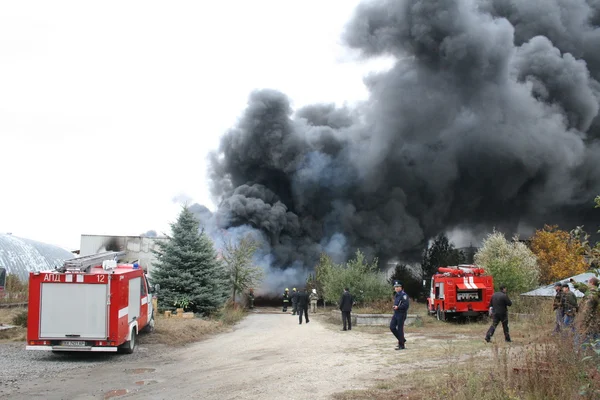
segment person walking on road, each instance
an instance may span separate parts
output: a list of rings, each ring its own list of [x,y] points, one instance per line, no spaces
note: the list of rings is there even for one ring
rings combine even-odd
[[[486,334],[485,341],[489,343],[498,325],[501,321],[506,342],[511,342],[508,323],[508,307],[512,305],[512,303],[507,294],[507,290],[506,286],[502,285],[499,291],[493,294],[489,305],[493,320],[492,324]]]
[[[302,318],[304,312],[304,314],[306,323],[309,323],[308,312],[308,300],[309,302],[307,291],[306,293],[306,288],[303,288],[297,295],[297,308],[299,319],[299,324],[302,324]]]
[[[289,290],[290,289],[286,288],[283,295],[283,307],[282,311],[286,313],[290,302]]]
[[[311,308],[311,313],[316,313],[318,297],[316,289],[313,288],[311,293],[310,293],[309,297]]]
[[[351,330],[352,326],[351,321],[351,315],[352,307],[354,302],[353,297],[350,293],[348,288],[346,287],[340,299],[339,304],[339,308],[342,314],[343,327],[342,331]]]
[[[254,309],[254,300],[255,298],[254,293],[252,288],[250,288],[247,296],[248,298],[249,305],[249,309]]]
[[[395,282],[394,285],[395,294],[393,307],[394,313],[390,323],[390,329],[391,331],[398,341],[398,345],[395,350],[400,350],[405,349],[404,324],[406,319],[409,306],[409,297],[403,290],[403,285],[399,282]]]
[[[291,296],[292,308],[292,315],[296,315],[297,311],[297,299],[298,293],[296,289],[297,288],[293,288]]]
[[[562,284],[559,282],[554,285],[555,292],[556,292],[553,304],[553,309],[555,312],[555,326],[554,333],[559,333],[563,325],[564,316],[563,311],[562,305],[563,299]]]

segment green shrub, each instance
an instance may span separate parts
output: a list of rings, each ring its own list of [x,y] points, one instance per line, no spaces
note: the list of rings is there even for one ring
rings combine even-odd
[[[27,323],[28,315],[27,309],[16,314],[12,319],[12,323],[17,326],[27,327]]]
[[[390,299],[393,292],[392,286],[387,282],[384,274],[378,270],[377,259],[372,260],[369,264],[362,252],[358,250],[354,259],[350,260],[344,264],[335,264],[327,255],[322,255],[319,265],[316,271],[316,278],[322,285],[322,295],[325,301],[335,304],[339,301],[345,287],[349,288],[356,302],[359,307],[368,304],[376,302],[383,299]]]

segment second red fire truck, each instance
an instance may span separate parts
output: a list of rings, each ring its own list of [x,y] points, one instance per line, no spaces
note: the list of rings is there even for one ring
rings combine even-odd
[[[452,317],[462,316],[467,317],[476,317],[488,314],[490,299],[494,292],[493,277],[485,274],[484,270],[474,265],[461,265],[457,266],[443,267],[438,268],[439,272],[432,276],[430,294],[427,300],[430,314],[434,315],[440,320],[444,321]]]

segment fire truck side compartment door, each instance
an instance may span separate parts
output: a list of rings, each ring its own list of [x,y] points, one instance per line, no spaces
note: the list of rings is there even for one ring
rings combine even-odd
[[[141,294],[141,277],[130,279],[129,284],[129,301],[128,305],[129,323],[135,318],[139,318],[140,314]]]
[[[40,338],[63,338],[70,337],[74,339],[95,338],[107,338],[107,306],[108,286],[104,284],[62,283],[48,283],[41,284],[40,323]]]
[[[445,299],[444,288],[444,282],[440,282],[439,287],[439,298],[441,299]]]

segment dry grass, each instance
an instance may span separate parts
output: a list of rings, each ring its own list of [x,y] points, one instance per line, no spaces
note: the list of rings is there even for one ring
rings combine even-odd
[[[195,318],[187,319],[174,317],[166,318],[160,314],[156,320],[155,332],[148,334],[140,335],[140,342],[146,344],[163,344],[173,346],[182,346],[203,340],[215,334],[225,331],[245,317],[246,313],[244,309],[226,306],[215,315],[209,319]]]
[[[17,276],[12,274],[7,274],[4,290],[0,292],[0,304],[15,303],[20,303],[28,301],[28,280],[21,281]]]
[[[339,400],[429,399],[469,400],[548,399],[600,399],[600,374],[598,370],[598,356],[573,345],[573,336],[552,336],[553,314],[547,303],[539,303],[537,310],[535,305],[518,305],[517,311],[535,314],[511,318],[510,326],[513,343],[507,345],[502,339],[502,330],[499,326],[492,344],[485,344],[483,338],[489,325],[488,321],[469,323],[441,322],[426,314],[427,309],[423,305],[411,306],[411,313],[423,314],[423,327],[407,327],[407,332],[421,336],[418,340],[447,339],[447,346],[439,343],[428,348],[410,348],[410,360],[405,361],[404,368],[412,371],[392,378],[378,380],[369,389],[339,393],[333,397]],[[437,366],[425,368],[419,367],[419,360],[443,359]],[[383,334],[388,327],[380,327]]]
[[[381,380],[367,390],[353,391],[337,394],[334,398],[338,400],[376,400],[404,398],[409,399],[489,400],[588,399],[600,399],[600,385],[595,374],[596,368],[591,361],[582,361],[581,355],[573,351],[573,347],[565,346],[565,342],[556,341],[537,346],[514,347],[510,346],[494,346],[491,355],[474,354],[465,361],[458,363],[453,358],[444,366],[428,370],[415,370],[409,374],[389,380]]]
[[[2,293],[4,294],[0,296],[0,304],[23,303],[29,302],[28,301],[28,292],[26,291],[20,291],[18,292],[8,292]]]
[[[147,344],[163,344],[175,346],[180,346],[199,341],[213,334],[223,331],[225,325],[219,321],[199,319],[200,318],[186,319],[173,317],[167,318],[160,316],[156,320],[155,331],[150,334],[141,335],[139,339],[140,343]]]
[[[0,330],[0,343],[7,342],[22,341],[26,341],[26,328],[19,326],[10,329]],[[23,313],[27,311],[28,308],[16,307],[14,308],[0,308],[0,325],[14,325],[14,321],[16,317]]]

